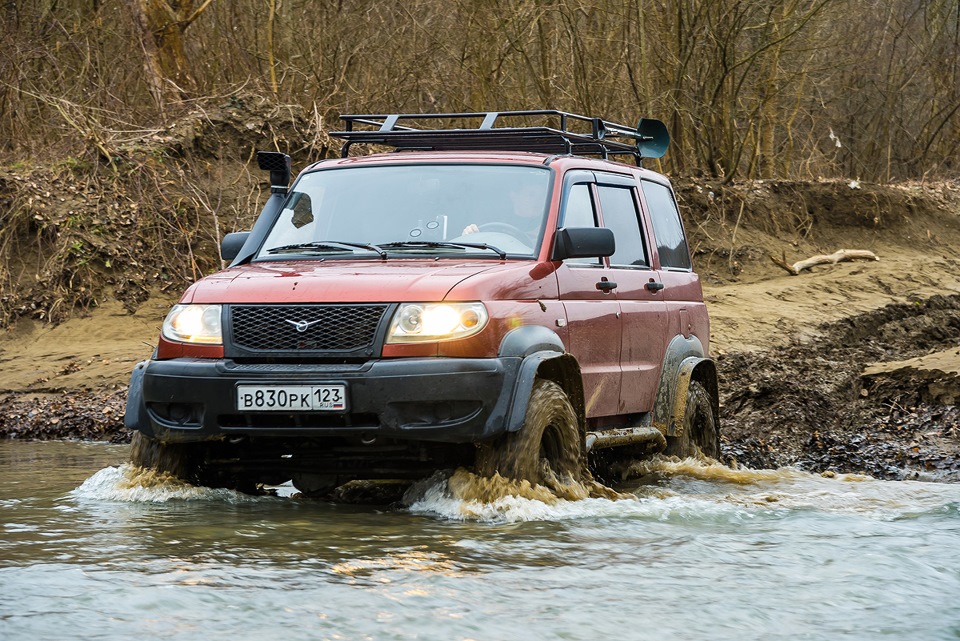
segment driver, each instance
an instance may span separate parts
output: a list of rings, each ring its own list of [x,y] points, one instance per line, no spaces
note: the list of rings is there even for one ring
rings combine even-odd
[[[514,228],[523,233],[534,242],[540,234],[541,219],[544,207],[544,190],[541,184],[527,183],[512,190],[509,195],[513,211],[513,217],[500,221],[492,221],[489,225],[494,226],[501,223]],[[462,235],[467,235],[481,231],[480,227],[476,224],[471,223],[463,229]]]

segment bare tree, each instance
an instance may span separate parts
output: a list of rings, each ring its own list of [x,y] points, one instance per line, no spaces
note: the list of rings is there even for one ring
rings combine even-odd
[[[184,47],[184,33],[214,0],[205,0],[198,8],[193,0],[130,0],[130,5],[139,30],[140,42],[144,55],[144,68],[148,85],[156,103],[161,109],[169,102],[181,99],[197,86]]]
[[[245,91],[269,96],[277,105],[302,105],[330,127],[338,113],[365,111],[455,111],[522,108],[561,108],[629,123],[644,115],[666,120],[674,141],[660,168],[673,173],[701,172],[726,178],[846,176],[879,181],[955,174],[960,143],[960,3],[956,0],[611,0],[407,0],[399,4],[366,0],[127,0],[123,2],[36,0],[6,0],[0,8],[0,150],[9,155],[71,145],[80,154],[89,153],[91,139],[108,143],[112,134],[94,131],[109,125],[119,132],[164,121],[170,105],[189,97]],[[142,55],[130,55],[130,42],[138,43]]]

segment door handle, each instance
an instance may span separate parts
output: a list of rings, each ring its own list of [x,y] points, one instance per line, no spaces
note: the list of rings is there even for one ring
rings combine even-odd
[[[611,291],[617,287],[617,283],[613,281],[609,281],[604,278],[596,284],[596,288],[601,291],[606,292]]]
[[[665,285],[652,279],[647,283],[645,284],[645,288],[651,292],[656,293],[664,289]]]

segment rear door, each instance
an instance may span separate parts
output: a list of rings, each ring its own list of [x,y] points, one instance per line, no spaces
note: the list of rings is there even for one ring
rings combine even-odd
[[[693,271],[691,258],[681,219],[672,190],[669,185],[656,181],[644,179],[641,183],[643,196],[655,237],[656,261],[659,277],[664,285],[663,296],[669,316],[670,337],[681,335],[688,338],[695,334],[701,342],[705,351],[709,352],[709,322],[698,275]]]
[[[652,266],[652,252],[642,220],[637,182],[633,176],[595,172],[597,182],[596,187],[602,225],[614,231],[616,239],[616,252],[609,259],[610,278],[616,282],[616,291],[622,323],[621,351],[620,355],[621,385],[619,396],[618,415],[652,411],[667,340],[667,312],[660,275]]]

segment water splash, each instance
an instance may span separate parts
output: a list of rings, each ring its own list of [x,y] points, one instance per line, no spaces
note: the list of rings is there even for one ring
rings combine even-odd
[[[641,496],[661,498],[680,497],[703,499],[736,508],[745,507],[756,513],[767,511],[812,510],[823,512],[856,514],[882,520],[909,518],[940,510],[960,495],[958,485],[912,481],[884,481],[860,474],[810,473],[795,468],[765,469],[758,470],[729,468],[713,460],[682,459],[655,457],[649,460],[629,462],[621,470],[624,479],[636,479],[631,490]]]
[[[617,492],[592,480],[580,483],[570,479],[551,479],[546,485],[534,485],[529,482],[506,479],[497,474],[491,477],[481,477],[460,467],[455,472],[441,472],[413,485],[403,499],[410,512],[417,514],[428,514],[459,521],[510,522],[577,518],[618,512],[617,504],[626,501],[636,501],[636,496]]]
[[[656,457],[649,460],[628,462],[620,469],[626,481],[616,491],[593,481],[556,488],[509,480],[498,476],[483,478],[463,469],[436,475],[411,487],[403,499],[410,512],[458,521],[507,522],[578,519],[610,516],[652,518],[659,520],[690,519],[738,520],[784,515],[800,510],[853,514],[883,521],[917,517],[942,511],[944,505],[954,504],[960,496],[960,487],[937,483],[880,481],[860,474],[814,474],[794,468],[755,470],[730,468],[711,460]]]
[[[612,517],[666,520],[696,518],[739,519],[788,513],[795,510],[856,514],[880,520],[908,519],[941,513],[945,505],[960,505],[960,486],[949,484],[908,481],[888,482],[861,475],[818,475],[791,468],[771,470],[732,469],[713,461],[659,457],[648,460],[626,462],[619,471],[624,481],[612,489],[591,479],[581,482],[553,477],[544,486],[499,477],[482,477],[462,468],[452,472],[440,472],[409,487],[400,503],[411,513],[455,521],[506,523]],[[293,486],[273,489],[280,498],[253,496],[230,490],[194,486],[167,474],[129,464],[101,469],[68,495],[75,500],[162,503],[173,501],[204,501],[238,504],[296,496]],[[330,497],[337,502],[356,502],[349,492]]]
[[[263,497],[256,497],[229,490],[194,486],[169,474],[139,467],[128,463],[117,467],[109,467],[102,469],[87,479],[77,488],[68,494],[74,499],[99,500],[141,503],[162,503],[170,501],[221,501],[231,503],[238,503],[262,500]]]
[[[647,479],[668,478],[680,476],[694,478],[701,480],[744,485],[806,479],[813,478],[813,474],[794,468],[766,469],[732,468],[708,458],[692,458],[679,459],[675,457],[654,456],[648,459],[623,462],[615,467],[615,472],[623,482],[632,479]],[[861,480],[870,478],[859,475],[839,475],[827,474],[831,478],[836,477],[846,480]]]

